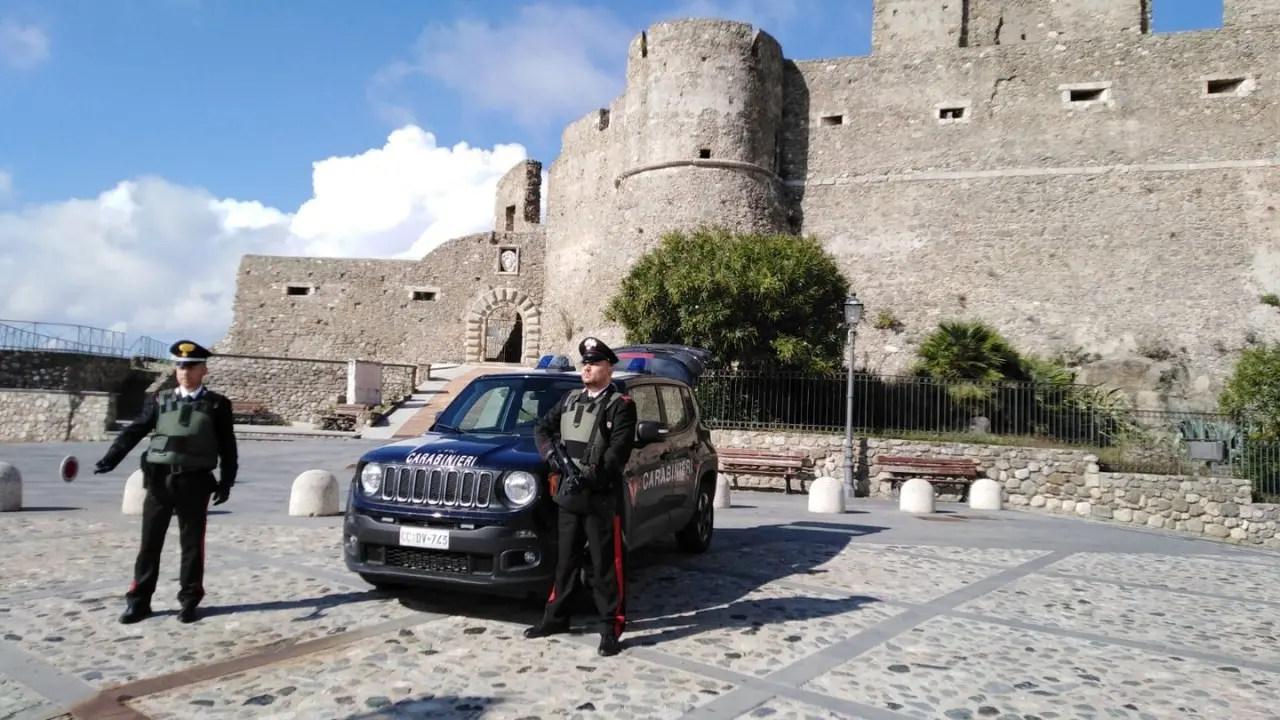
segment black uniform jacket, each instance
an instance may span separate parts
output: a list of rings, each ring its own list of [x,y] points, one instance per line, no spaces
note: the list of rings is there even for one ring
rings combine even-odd
[[[238,452],[235,435],[231,401],[223,395],[210,390],[206,386],[200,397],[213,403],[212,417],[218,446],[220,483],[228,487],[233,486],[238,472]],[[159,414],[158,393],[145,397],[143,409],[132,423],[122,430],[102,458],[109,468],[114,468],[129,454],[140,441],[155,429]],[[147,465],[144,458],[143,468]]]
[[[611,403],[600,426],[601,438],[583,459],[587,484],[592,493],[611,494],[620,487],[634,447],[637,421],[637,411],[633,400],[624,393]],[[568,393],[534,425],[534,438],[540,453],[544,459],[552,457],[552,442],[559,437],[561,420],[568,397],[584,390],[576,389]],[[616,394],[618,390],[614,388],[612,392]]]

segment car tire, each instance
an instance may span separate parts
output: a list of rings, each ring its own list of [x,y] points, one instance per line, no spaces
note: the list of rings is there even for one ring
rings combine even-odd
[[[684,552],[694,554],[702,553],[709,549],[714,531],[714,480],[704,477],[698,486],[694,512],[687,525],[676,534],[677,547]]]

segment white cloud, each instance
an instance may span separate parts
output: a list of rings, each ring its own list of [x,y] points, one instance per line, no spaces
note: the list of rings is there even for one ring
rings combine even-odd
[[[605,8],[556,3],[538,3],[521,6],[506,23],[494,25],[484,20],[462,17],[449,24],[430,24],[422,33],[409,60],[390,65],[375,77],[371,92],[375,101],[393,122],[412,117],[410,111],[394,98],[403,80],[416,75],[431,77],[459,94],[465,101],[482,110],[507,114],[524,126],[542,128],[584,112],[615,96],[622,88],[620,69],[624,66],[627,43],[635,32]]]
[[[467,146],[437,147],[434,136],[416,127],[405,127],[391,133],[385,145],[353,157],[332,157],[313,164],[313,197],[295,211],[285,211],[256,202],[217,198],[202,189],[175,185],[153,176],[123,182],[95,197],[31,206],[0,215],[0,318],[78,324],[165,336],[186,335],[211,343],[221,338],[230,321],[236,271],[243,253],[353,257],[421,257],[450,237],[493,229],[494,190],[500,177],[527,154],[521,145],[499,145],[490,150]]]
[[[604,106],[622,91],[628,46],[632,38],[653,22],[691,17],[713,17],[754,23],[775,35],[785,26],[813,13],[818,0],[679,0],[671,5],[653,7],[641,23],[633,26],[605,8],[560,2],[536,2],[522,6],[502,23],[464,17],[447,24],[430,24],[422,33],[409,59],[388,65],[375,75],[369,87],[370,100],[390,123],[413,122],[412,102],[405,99],[404,82],[416,76],[428,77],[453,90],[464,103],[476,109],[507,115],[524,127],[540,130],[575,119],[594,108]]]
[[[5,171],[0,170],[0,202],[6,201],[12,196],[13,188],[13,184],[12,175]]]
[[[50,57],[50,41],[45,32],[38,27],[23,25],[11,20],[1,20],[0,25],[0,61],[15,70],[29,70],[39,65]]]

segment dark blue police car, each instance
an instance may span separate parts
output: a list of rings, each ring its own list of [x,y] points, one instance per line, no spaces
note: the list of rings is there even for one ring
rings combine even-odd
[[[344,524],[343,553],[347,567],[375,586],[448,586],[507,595],[545,595],[552,584],[556,554],[556,507],[551,500],[549,472],[532,439],[534,423],[570,390],[581,388],[581,377],[567,357],[547,355],[533,368],[479,376],[466,386],[437,417],[425,435],[379,447],[361,456],[351,483]],[[629,551],[673,535],[682,550],[698,554],[709,548],[715,523],[712,504],[719,461],[692,390],[711,355],[704,350],[679,345],[651,344],[615,348],[619,358],[612,384],[633,399],[637,412],[637,441],[626,472],[621,501],[624,544]]]

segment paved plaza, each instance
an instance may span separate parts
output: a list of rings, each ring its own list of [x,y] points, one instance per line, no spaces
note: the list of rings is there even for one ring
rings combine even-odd
[[[307,468],[325,468],[348,480],[346,466],[375,441],[298,439],[242,442],[243,472],[231,499],[210,519],[204,619],[190,626],[176,622],[177,535],[171,528],[154,618],[128,627],[117,623],[136,548],[139,518],[120,515],[121,491],[138,453],[107,476],[84,474],[70,486],[57,479],[58,460],[75,453],[89,469],[106,445],[0,445],[0,459],[17,465],[26,477],[25,512],[0,514],[0,719],[64,718],[74,705],[82,718],[836,718],[883,720],[907,718],[1272,718],[1280,716],[1280,555],[1176,535],[1022,512],[978,512],[945,504],[936,516],[909,518],[885,502],[859,500],[845,516],[809,515],[804,496],[736,492],[732,509],[719,511],[712,552],[692,558],[664,545],[637,554],[630,569],[629,627],[622,656],[599,658],[593,632],[531,641],[520,633],[539,613],[528,604],[497,599],[381,594],[344,569],[340,555],[340,518],[288,518],[291,479]]]

